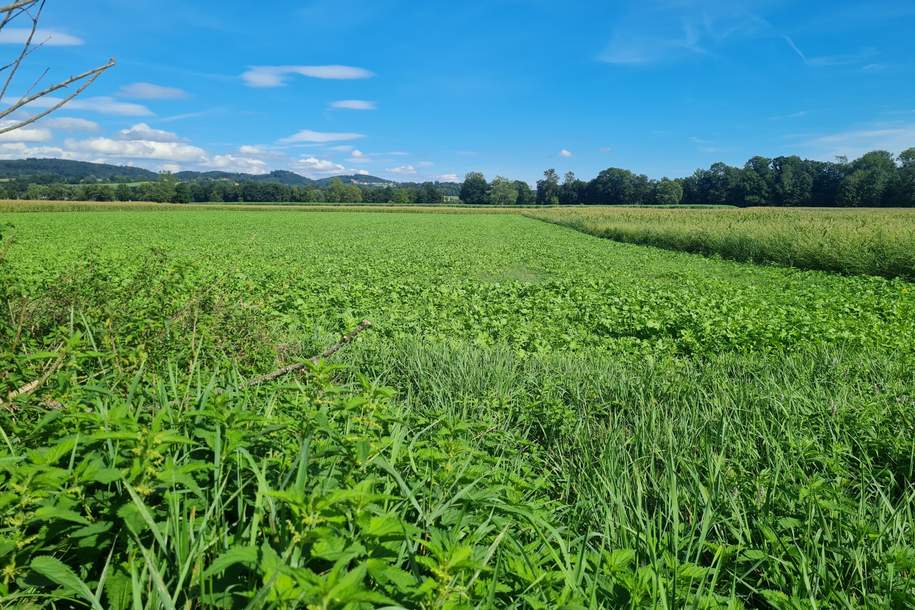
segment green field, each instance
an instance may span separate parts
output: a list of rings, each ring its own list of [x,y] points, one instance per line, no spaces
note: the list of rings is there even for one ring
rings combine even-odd
[[[580,207],[573,209],[555,209],[530,212],[533,217],[571,227],[590,234],[625,242],[725,257],[733,260],[775,264],[853,274],[867,274],[915,279],[915,209],[746,208],[690,210],[613,207]]]
[[[778,608],[911,607],[915,599],[915,289],[905,280],[756,265],[609,241],[519,214],[149,208],[142,211],[2,212],[2,379],[7,392],[41,381],[0,411],[0,593],[15,606],[154,608],[186,607],[453,608],[773,607]],[[318,353],[365,318],[374,326],[329,363],[270,384],[246,388],[244,380]]]

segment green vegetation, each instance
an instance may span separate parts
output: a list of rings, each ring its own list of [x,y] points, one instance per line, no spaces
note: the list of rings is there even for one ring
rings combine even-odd
[[[915,279],[915,213],[909,210],[830,210],[757,208],[741,209],[668,210],[602,207],[590,209],[540,210],[529,213],[533,217],[573,228],[586,233],[615,240],[759,263],[770,263],[851,274],[866,274]]]
[[[458,197],[466,205],[521,206],[536,205],[649,205],[662,206],[691,205],[776,206],[915,207],[915,147],[894,156],[886,151],[872,151],[853,161],[841,157],[834,162],[806,160],[796,156],[770,158],[755,156],[740,168],[718,162],[685,178],[655,180],[622,168],[606,168],[590,181],[580,180],[570,171],[562,179],[554,169],[548,169],[533,191],[527,182],[497,176],[490,184],[481,172],[469,172],[461,185],[449,182],[394,183],[380,178],[356,175],[313,180],[288,171],[279,170],[260,175],[219,172],[183,172],[159,175],[133,168],[49,159],[39,160],[0,161],[0,176],[13,179],[0,184],[0,197],[33,200],[147,201],[181,203],[229,202],[234,203],[297,202],[435,204]]]
[[[199,606],[489,608],[738,607],[908,607],[915,602],[915,289],[903,280],[746,265],[602,240],[517,214],[298,213],[293,210],[189,209],[149,212],[4,213],[0,357],[4,394],[42,377],[45,382],[0,411],[0,593],[16,607],[179,608]],[[248,388],[243,380],[314,354],[365,317],[376,326],[338,356],[341,366],[317,365],[306,375]]]

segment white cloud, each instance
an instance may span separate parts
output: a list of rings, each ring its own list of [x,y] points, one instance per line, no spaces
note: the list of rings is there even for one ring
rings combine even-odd
[[[0,158],[5,159],[44,158],[55,158],[72,159],[75,155],[58,147],[32,147],[25,143],[21,142],[4,142],[0,144]]]
[[[323,143],[339,141],[346,141],[360,139],[366,136],[362,134],[347,132],[320,132],[306,129],[279,141],[286,144],[306,142],[315,143]]]
[[[127,85],[120,89],[119,94],[125,97],[148,100],[168,100],[184,98],[188,96],[187,92],[181,89],[177,88],[162,86],[146,82],[139,82]]]
[[[844,155],[851,159],[857,158],[865,153],[876,150],[886,150],[894,153],[898,153],[912,146],[915,141],[915,124],[894,123],[874,126],[821,135],[805,140],[802,144],[814,157],[822,159],[831,159],[837,156]]]
[[[414,175],[417,173],[417,169],[412,165],[397,166],[399,167],[390,168],[386,170],[390,173],[401,175]]]
[[[243,145],[238,148],[240,154],[247,155],[262,155],[266,153],[263,147],[254,145]]]
[[[205,167],[222,171],[237,172],[253,174],[264,174],[269,172],[267,164],[261,160],[248,157],[241,157],[230,154],[224,155],[217,155],[204,164]]]
[[[462,181],[457,174],[449,173],[451,174],[444,174],[435,176],[435,180],[439,182],[447,182],[458,183]]]
[[[31,43],[35,45],[42,44],[45,46],[78,46],[82,45],[86,42],[78,37],[54,30],[49,30],[37,29]],[[5,28],[0,31],[0,44],[24,44],[28,39],[31,32],[31,28]]]
[[[70,131],[95,131],[99,129],[99,124],[93,121],[72,117],[56,117],[44,120],[40,123],[49,127]]]
[[[121,130],[118,134],[123,138],[129,140],[142,140],[167,143],[168,142],[176,142],[181,139],[175,133],[163,130],[155,129],[144,123],[138,123],[129,128]]]
[[[361,159],[365,157],[365,154],[361,151],[357,149],[353,149],[351,153],[352,158]]]
[[[93,112],[109,115],[130,116],[153,116],[153,112],[143,105],[133,103],[123,102],[107,96],[78,98],[67,103],[65,108],[69,110],[77,110]],[[47,109],[55,106],[64,99],[52,96],[45,96],[34,101],[23,108],[30,109]],[[1,100],[3,104],[10,105],[21,98],[10,95]]]
[[[327,175],[341,174],[347,172],[344,166],[329,160],[324,160],[311,156],[299,159],[292,163],[293,168],[312,175],[316,174]]]
[[[27,126],[18,129],[0,134],[0,141],[9,142],[46,142],[52,139],[53,134],[49,128]],[[16,124],[18,121],[1,121],[0,127],[8,127]]]
[[[376,110],[377,106],[374,101],[360,100],[339,100],[331,103],[329,107],[336,109],[341,109],[365,111]]]
[[[566,149],[562,149],[559,153],[560,156],[566,158],[570,158],[574,156],[572,152]]]
[[[120,158],[139,159],[153,159],[178,162],[205,163],[208,158],[206,153],[203,149],[189,144],[172,142],[161,142],[142,140],[116,140],[108,138],[100,137],[86,140],[67,140],[64,145],[69,149],[75,151]]]
[[[375,75],[371,72],[362,68],[339,65],[303,66],[287,65],[283,66],[252,66],[240,76],[248,86],[262,88],[279,87],[285,85],[291,76],[298,75],[312,78],[338,80],[366,79]]]

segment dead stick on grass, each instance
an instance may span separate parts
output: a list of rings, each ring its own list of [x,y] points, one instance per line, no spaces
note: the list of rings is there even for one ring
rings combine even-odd
[[[46,368],[42,375],[38,378],[26,384],[15,390],[9,392],[6,403],[1,405],[11,411],[15,411],[15,406],[12,402],[19,397],[33,392],[42,386],[54,373],[62,364],[66,356],[61,354],[53,364]]]
[[[329,358],[345,346],[350,343],[362,332],[371,327],[371,322],[364,320],[354,329],[345,335],[336,343],[319,355],[312,357],[307,361],[314,364],[323,359]],[[304,363],[299,363],[290,365],[256,378],[244,384],[243,387],[249,387],[259,385],[279,378],[290,373],[302,370],[308,366]]]

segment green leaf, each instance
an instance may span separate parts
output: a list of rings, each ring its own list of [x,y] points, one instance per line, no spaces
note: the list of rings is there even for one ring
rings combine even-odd
[[[49,556],[41,556],[32,560],[30,564],[31,569],[70,592],[75,594],[86,600],[96,610],[104,610],[89,588],[69,567],[56,558]]]
[[[203,573],[203,578],[208,578],[223,571],[228,568],[239,563],[247,565],[257,564],[258,558],[258,548],[249,546],[235,546],[221,554]]]

